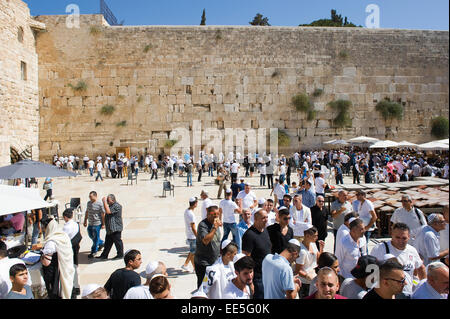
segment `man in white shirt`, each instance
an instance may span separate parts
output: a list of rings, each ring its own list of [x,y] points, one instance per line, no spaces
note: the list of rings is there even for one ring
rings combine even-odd
[[[336,250],[336,245],[337,241],[336,239],[337,233],[339,229],[344,222],[345,216],[353,211],[351,203],[347,201],[347,193],[344,189],[338,192],[338,197],[331,205],[331,214],[333,221],[333,232],[335,240],[334,243],[334,250]]]
[[[410,229],[411,233],[409,244],[415,247],[415,240],[418,234],[423,226],[427,225],[426,219],[422,211],[413,206],[413,202],[411,196],[407,195],[403,195],[401,200],[402,204],[402,207],[395,210],[390,220],[392,224],[399,223],[403,223],[407,225]]]
[[[80,243],[82,238],[81,236],[79,224],[73,220],[73,210],[69,208],[63,212],[63,218],[65,222],[63,228],[63,232],[65,232],[68,236],[71,241],[73,254],[74,274],[74,279],[73,288],[78,295],[79,293],[80,287],[78,279],[79,279],[78,270],[78,256],[80,248]]]
[[[156,162],[156,159],[153,159],[152,163],[151,161],[151,166],[152,172],[151,181],[154,177],[157,181],[158,177],[157,175],[158,167],[158,166]]]
[[[233,264],[232,260],[233,260],[237,253],[238,249],[237,245],[229,240],[226,240],[221,243],[221,255],[213,265],[206,267],[205,276],[202,283],[203,290],[207,295],[209,299],[222,299],[225,288],[229,281],[235,277],[235,273]]]
[[[210,200],[208,191],[204,190],[202,190],[200,196],[203,201],[201,209],[201,217],[203,221],[207,216],[207,208],[213,204],[211,198]]]
[[[428,225],[423,227],[419,233],[416,239],[415,246],[418,252],[426,265],[434,261],[438,261],[442,258],[448,255],[449,250],[440,251],[440,239],[439,232],[445,228],[445,222],[444,218],[442,214],[432,214],[428,216]]]
[[[284,183],[284,180],[276,183],[275,183],[273,191],[274,197],[274,202],[279,206],[284,206],[283,203],[283,197],[286,193],[286,190],[283,183]]]
[[[96,169],[97,175],[95,181],[98,181],[98,178],[100,178],[102,182],[103,180],[103,179],[101,175],[103,167],[103,163],[102,165],[101,161],[98,161],[96,165]]]
[[[337,248],[336,253],[336,257],[339,259],[340,273],[344,278],[353,278],[351,271],[357,264],[358,259],[362,256],[366,254],[366,242],[364,236],[364,223],[361,219],[357,218],[350,223],[350,233],[343,238],[341,244]]]
[[[232,165],[231,166],[231,177],[232,181],[237,181],[239,169],[240,168],[240,164],[235,161],[237,160],[234,160]]]
[[[335,238],[335,247],[334,252],[336,252],[341,244],[343,238],[350,233],[349,224],[358,217],[357,213],[353,212],[352,212],[344,216],[344,222],[339,228],[337,231]]]
[[[377,219],[377,216],[372,202],[366,199],[366,193],[361,190],[357,190],[357,198],[359,202],[358,209],[357,211],[360,219],[364,221],[365,231],[364,235],[368,244],[369,242],[372,231],[375,230],[375,223]],[[368,251],[365,252],[368,253]]]
[[[197,206],[198,202],[197,197],[193,197],[189,199],[189,208],[185,210],[184,214],[185,228],[187,243],[189,246],[189,253],[184,263],[181,268],[186,271],[189,271],[188,266],[189,262],[191,262],[193,268],[194,266],[194,257],[196,249],[196,238],[197,234],[196,227],[196,219],[194,214],[194,210]]]
[[[316,196],[320,196],[325,197],[325,188],[327,184],[326,183],[324,179],[324,175],[321,171],[316,179],[315,177],[315,184]]]
[[[128,290],[123,299],[154,299],[150,292],[149,287],[152,277],[158,274],[165,276],[168,276],[167,272],[167,268],[163,262],[159,261],[160,262],[149,262],[146,267],[145,271],[139,275],[147,280],[144,285],[133,287]]]
[[[397,223],[393,225],[392,234],[392,240],[380,243],[372,249],[370,254],[379,260],[383,260],[385,254],[391,254],[396,257],[398,261],[404,268],[404,272],[406,276],[406,284],[403,289],[403,293],[406,295],[411,295],[413,291],[414,285],[413,281],[416,273],[419,280],[425,279],[426,276],[425,267],[416,250],[414,247],[408,244],[410,229],[406,224],[401,223]]]
[[[302,195],[296,194],[293,199],[293,205],[290,209],[291,218],[289,222],[289,227],[290,225],[294,232],[294,238],[301,242],[303,241],[304,231],[312,227],[312,218],[310,208],[302,204]]]
[[[257,202],[257,198],[254,192],[252,191],[251,190],[251,186],[247,183],[245,183],[244,188],[244,190],[239,192],[236,198],[237,201],[240,208],[240,209],[244,210],[248,208],[252,210],[256,208],[258,204]]]
[[[238,254],[233,258],[233,263],[236,277],[227,283],[224,290],[223,295],[223,299],[251,299],[254,291],[253,280],[254,271],[255,264],[252,258],[243,254]]]
[[[95,163],[91,158],[88,162],[88,167],[90,174],[91,177],[93,177],[93,175]]]
[[[444,264],[440,262],[431,262],[427,267],[427,280],[422,283],[414,292],[411,299],[448,299],[449,287],[449,268]]]
[[[236,221],[235,214],[240,214],[242,211],[236,203],[232,199],[232,189],[226,189],[225,194],[225,198],[219,204],[219,208],[220,216],[222,217],[224,234],[223,233],[222,243],[228,238],[230,231],[232,234],[234,243],[238,243],[239,240],[238,235],[238,231]]]

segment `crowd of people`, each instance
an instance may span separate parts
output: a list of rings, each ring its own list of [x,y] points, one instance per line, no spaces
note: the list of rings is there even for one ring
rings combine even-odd
[[[191,197],[184,213],[185,230],[189,253],[181,269],[196,274],[197,284],[192,298],[227,299],[388,299],[397,298],[443,299],[448,297],[448,203],[442,212],[426,215],[414,205],[414,200],[407,195],[402,197],[402,207],[396,210],[391,218],[390,233],[391,238],[376,245],[369,252],[369,241],[376,226],[377,214],[364,191],[358,191],[356,200],[349,202],[346,190],[341,192],[328,210],[324,198],[333,175],[339,184],[345,174],[352,176],[357,184],[361,173],[366,182],[383,181],[411,180],[419,176],[434,176],[448,178],[448,158],[419,156],[419,154],[319,151],[297,153],[290,158],[266,155],[241,157],[230,153],[227,157],[201,154],[197,160],[189,153],[182,157],[166,156],[99,157],[95,161],[86,157],[55,157],[54,165],[71,170],[88,170],[90,175],[103,180],[102,171],[109,172],[106,176],[120,178],[141,170],[152,174],[151,179],[157,179],[159,170],[163,170],[165,179],[186,177],[186,186],[192,186],[192,174],[197,170],[199,183],[204,172],[215,179],[219,186],[216,203],[205,188],[198,197]],[[122,207],[112,193],[99,200],[96,191],[91,191],[83,220],[80,224],[73,221],[73,209],[66,209],[63,214],[64,226],[60,231],[57,222],[37,211],[33,215],[37,233],[44,232],[44,241],[38,245],[34,239],[32,249],[40,252],[44,279],[48,297],[52,299],[80,297],[90,299],[166,299],[175,298],[167,276],[167,266],[161,261],[150,261],[140,275],[136,271],[142,265],[142,255],[138,250],[132,249],[125,251],[121,236],[123,230]],[[124,260],[125,267],[114,271],[104,285],[91,284],[81,288],[78,282],[78,256],[81,238],[80,226],[87,227],[87,232],[92,244],[88,258],[99,261],[107,260],[114,243],[116,251],[115,260]],[[27,268],[21,260],[8,257],[5,243],[0,242],[0,298],[21,299],[31,298]],[[259,186],[271,192],[266,198],[258,198],[252,190],[252,185],[244,181],[257,172],[260,176]],[[326,251],[325,245],[330,220],[335,243],[332,251]],[[200,206],[201,219],[197,222],[195,211]],[[106,230],[104,241],[99,237],[102,228]],[[15,226],[10,220],[3,228]],[[51,190],[51,178],[45,182]]]

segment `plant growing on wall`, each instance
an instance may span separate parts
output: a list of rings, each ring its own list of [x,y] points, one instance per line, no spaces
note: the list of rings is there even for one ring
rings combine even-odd
[[[167,140],[164,145],[167,148],[172,148],[178,141],[179,140],[172,139],[171,140]]]
[[[312,94],[314,97],[318,97],[322,95],[323,93],[323,89],[319,88],[316,88]]]
[[[284,131],[282,130],[278,130],[278,145],[282,147],[286,147],[290,146],[290,138],[288,134]]]
[[[303,93],[301,93],[292,97],[291,104],[295,107],[297,111],[307,113],[307,120],[310,121],[314,119],[316,114],[313,103],[310,100],[307,94]]]
[[[143,51],[146,53],[153,47],[151,46],[153,45],[149,44],[145,46]]]
[[[91,26],[90,29],[90,34],[93,35],[98,35],[102,32],[101,31],[100,27],[96,26]]]
[[[117,123],[116,124],[117,127],[125,127],[127,125],[127,121],[126,120],[122,120],[124,121],[121,121]]]
[[[348,55],[348,52],[345,50],[341,50],[339,53],[339,57],[342,59],[347,59]]]
[[[141,103],[143,101],[143,97],[141,96],[140,95],[137,99],[137,103]]]
[[[78,92],[83,91],[85,91],[87,88],[87,83],[82,80],[80,80],[75,86],[70,83],[67,85],[73,90]]]
[[[115,107],[111,105],[105,105],[101,108],[100,113],[103,115],[110,115],[114,113],[115,109]]]
[[[333,125],[340,128],[347,127],[351,127],[352,123],[352,121],[349,114],[349,110],[352,104],[350,100],[345,100],[339,99],[341,100],[332,101],[327,104],[333,109],[333,110],[339,112],[333,121]]]
[[[433,118],[431,124],[432,129],[431,130],[431,134],[437,138],[443,139],[449,137],[449,119],[445,117],[441,116],[440,116]]]
[[[403,107],[398,103],[390,101],[390,99],[386,97],[385,99],[377,103],[376,108],[377,111],[383,116],[384,120],[396,119],[401,120],[403,116]]]

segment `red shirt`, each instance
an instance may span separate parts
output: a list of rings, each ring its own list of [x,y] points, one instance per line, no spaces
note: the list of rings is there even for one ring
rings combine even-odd
[[[346,297],[342,296],[338,294],[335,294],[334,300],[335,299],[349,299]],[[316,297],[317,292],[315,292],[315,293],[307,297],[303,298],[304,299],[315,299]]]

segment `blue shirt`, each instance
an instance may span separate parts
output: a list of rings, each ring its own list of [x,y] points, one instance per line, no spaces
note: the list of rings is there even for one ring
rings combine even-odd
[[[447,299],[447,295],[445,294],[439,294],[431,285],[430,286],[426,280],[425,282],[420,285],[414,292],[412,296],[412,299]]]
[[[304,189],[298,193],[302,195],[302,204],[310,208],[314,206],[316,202],[316,194],[311,189],[309,190]]]
[[[273,255],[269,253],[264,259],[262,265],[262,275],[264,290],[264,299],[286,299],[286,291],[291,290],[292,292],[295,288],[293,272],[288,260],[284,257],[278,254]]]
[[[248,226],[243,219],[241,222],[237,224],[238,236],[238,251],[239,249],[238,253],[242,253],[242,238],[244,234],[249,227]]]

